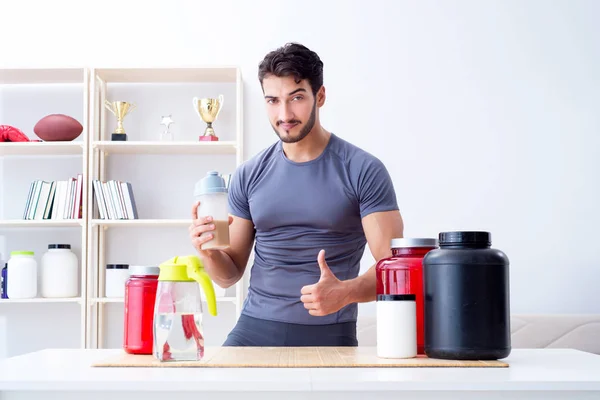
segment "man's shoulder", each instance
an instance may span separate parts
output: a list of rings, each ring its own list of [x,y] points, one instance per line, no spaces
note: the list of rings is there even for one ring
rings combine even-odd
[[[347,166],[350,167],[363,166],[363,167],[381,163],[378,157],[377,157],[371,153],[355,144],[338,136],[334,136],[335,144],[332,148],[332,152]]]
[[[245,161],[239,165],[238,170],[245,174],[250,174],[255,171],[260,170],[266,164],[270,163],[279,153],[279,143],[275,142],[262,150]]]

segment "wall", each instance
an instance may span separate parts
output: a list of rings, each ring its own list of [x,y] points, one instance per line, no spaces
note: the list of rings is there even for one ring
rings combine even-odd
[[[511,261],[512,313],[600,313],[596,284],[600,278],[596,261],[600,255],[593,236],[600,222],[599,137],[600,58],[598,41],[600,30],[594,17],[600,14],[600,3],[592,1],[550,2],[543,1],[449,2],[419,1],[276,1],[147,1],[143,11],[137,3],[106,0],[98,3],[58,1],[36,3],[34,14],[29,1],[1,3],[0,37],[13,37],[2,42],[0,67],[92,65],[113,66],[141,66],[223,64],[241,65],[244,79],[244,120],[246,159],[277,139],[267,121],[256,76],[257,65],[266,52],[288,41],[300,41],[318,52],[324,61],[328,100],[322,110],[323,126],[383,159],[393,178],[408,236],[433,236],[446,229],[482,229],[491,231],[494,246],[506,251]],[[368,251],[363,259],[363,270],[373,261]],[[362,311],[373,312],[368,305]]]

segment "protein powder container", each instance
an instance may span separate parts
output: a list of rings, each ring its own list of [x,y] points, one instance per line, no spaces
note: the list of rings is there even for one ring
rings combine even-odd
[[[124,298],[125,292],[125,287],[126,283],[130,276],[128,264],[107,264],[106,267],[105,292],[105,297],[118,298]]]
[[[412,358],[417,356],[417,315],[416,298],[415,294],[379,294],[377,297],[376,309],[377,327],[377,356],[383,358]]]
[[[423,260],[424,276],[425,318],[425,354],[431,358],[466,360],[491,360],[506,358],[511,353],[510,321],[509,260],[502,251],[491,248],[491,236],[490,232],[470,231],[458,231],[439,233],[439,248],[428,252]]]

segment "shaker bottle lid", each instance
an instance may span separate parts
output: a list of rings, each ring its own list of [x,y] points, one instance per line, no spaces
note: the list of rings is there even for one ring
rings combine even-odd
[[[377,297],[377,301],[416,301],[416,295],[414,294],[378,294]]]
[[[205,177],[200,180],[196,183],[195,188],[194,195],[197,196],[210,193],[226,193],[227,191],[225,180],[221,177],[217,171],[209,171]]]
[[[107,264],[106,267],[108,269],[128,269],[129,267],[129,265],[125,264]]]
[[[453,232],[443,232],[439,233],[439,239],[440,245],[463,244],[468,244],[491,245],[491,235],[489,232],[481,231],[455,231]]]
[[[160,272],[160,268],[157,266],[150,266],[136,265],[134,266],[130,266],[129,269],[130,275],[154,275],[158,276]]]
[[[69,244],[49,244],[48,247],[48,249],[70,249],[71,247],[71,245]]]
[[[22,255],[33,256],[34,254],[34,252],[32,251],[11,251],[10,255],[13,256],[18,255]]]
[[[391,248],[398,248],[419,247],[437,247],[438,244],[436,238],[395,238],[391,240]]]

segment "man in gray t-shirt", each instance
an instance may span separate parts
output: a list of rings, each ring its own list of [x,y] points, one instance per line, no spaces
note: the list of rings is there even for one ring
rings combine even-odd
[[[360,261],[367,243],[376,260],[390,256],[390,239],[403,236],[403,224],[392,182],[387,170],[380,160],[325,129],[320,124],[319,109],[325,102],[325,90],[323,86],[322,63],[316,54],[300,44],[289,44],[268,54],[258,68],[270,123],[280,140],[241,165],[233,175],[229,188],[230,229],[231,247],[225,250],[200,250],[200,245],[212,237],[199,235],[214,230],[209,216],[196,216],[197,203],[193,205],[193,223],[190,229],[190,236],[209,275],[220,287],[229,287],[242,278],[252,247],[255,243],[255,259],[251,269],[249,292],[240,318],[224,344],[235,346],[293,346],[356,345],[357,303],[375,300],[375,266],[359,277]]]

